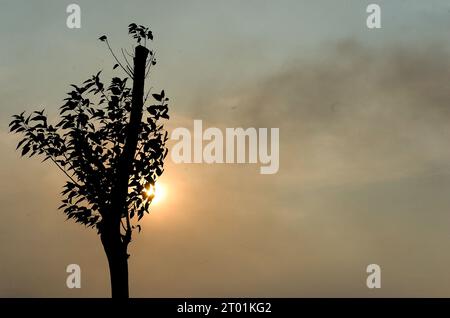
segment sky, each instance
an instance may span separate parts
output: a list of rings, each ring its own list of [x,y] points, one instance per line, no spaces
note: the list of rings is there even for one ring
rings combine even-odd
[[[0,1],[0,161],[0,297],[109,297],[109,279],[106,258],[96,232],[67,220],[59,209],[64,176],[49,163],[20,157],[14,149],[19,137],[7,133],[12,114],[44,108],[54,120],[71,83],[80,83],[101,69],[108,78],[114,61],[98,37],[106,33],[114,49],[133,45],[126,32],[130,22],[151,26],[158,62],[147,86],[165,90],[170,99],[169,132],[178,127],[192,128],[194,119],[202,119],[204,127],[280,128],[280,168],[276,175],[259,175],[259,164],[176,164],[168,157],[165,171],[159,182],[166,187],[166,195],[143,220],[143,232],[134,235],[130,248],[130,296],[140,297],[450,297],[450,119],[450,48],[447,41],[450,28],[450,3],[446,1],[331,1],[174,1],[76,1],[81,8],[81,29],[66,28],[68,1]],[[381,6],[382,29],[366,28],[366,6],[374,2]],[[366,266],[373,263],[381,266],[382,288],[368,290]],[[81,289],[67,289],[67,264],[79,264],[82,272]]]

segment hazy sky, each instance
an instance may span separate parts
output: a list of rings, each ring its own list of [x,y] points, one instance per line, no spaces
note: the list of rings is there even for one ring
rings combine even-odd
[[[160,181],[167,187],[167,197],[152,208],[151,214],[144,218],[142,234],[136,234],[131,245],[130,272],[131,297],[193,296],[341,296],[427,296],[450,297],[450,84],[450,3],[446,1],[357,1],[76,1],[81,7],[82,29],[66,28],[66,7],[70,1],[0,1],[0,148],[0,203],[2,218],[0,225],[0,297],[109,297],[109,277],[106,258],[96,232],[67,220],[58,208],[64,178],[56,168],[39,160],[21,159],[14,149],[18,138],[6,132],[11,115],[22,111],[46,108],[53,119],[70,83],[79,83],[102,68],[107,76],[114,62],[98,37],[106,33],[114,48],[131,47],[126,28],[132,21],[152,28],[159,61],[149,84],[156,90],[164,88],[171,99],[170,129],[181,126],[192,128],[193,119],[202,119],[205,127],[280,127],[280,171],[274,175],[259,175],[259,165],[212,165],[174,164],[168,156],[166,170]],[[367,4],[378,3],[382,9],[382,29],[369,31],[365,26]],[[378,263],[382,270],[382,289],[370,291],[366,286],[366,265]],[[66,265],[78,263],[82,270],[82,289],[76,290],[66,288]]]

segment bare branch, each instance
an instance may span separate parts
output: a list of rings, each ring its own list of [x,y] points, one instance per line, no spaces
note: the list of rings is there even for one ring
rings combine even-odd
[[[125,49],[121,48],[121,52],[124,59],[127,65],[128,70],[131,70],[131,65],[127,59],[125,55],[124,50]]]
[[[80,187],[82,186],[71,177],[73,176],[71,176],[56,162],[53,157],[49,156],[51,157],[49,157],[56,166],[70,179],[73,183],[79,187]]]
[[[144,104],[145,104],[147,100],[151,90],[153,87],[150,87],[144,99]]]
[[[128,69],[131,74],[132,72],[132,71],[130,67],[129,68],[127,64],[127,69]]]
[[[129,73],[128,71],[122,64],[118,59],[114,53],[107,39],[105,41],[107,45],[109,50],[116,61],[119,65],[125,72],[127,74],[132,78],[133,78],[133,77],[132,73]]]
[[[125,53],[131,58],[133,59],[135,57],[133,55],[129,53],[126,49],[124,49]]]

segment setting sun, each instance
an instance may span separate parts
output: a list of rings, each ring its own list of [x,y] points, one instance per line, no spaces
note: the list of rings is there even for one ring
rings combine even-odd
[[[152,200],[152,204],[157,204],[163,200],[165,200],[164,199],[166,195],[166,189],[164,185],[165,184],[158,183],[154,185],[151,185],[145,189],[145,192],[148,198]]]

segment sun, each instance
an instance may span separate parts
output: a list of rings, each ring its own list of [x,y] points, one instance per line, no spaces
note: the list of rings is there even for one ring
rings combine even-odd
[[[164,200],[166,196],[166,189],[165,185],[159,182],[154,185],[149,185],[144,191],[146,195],[149,199],[151,199],[152,204],[157,204]]]

